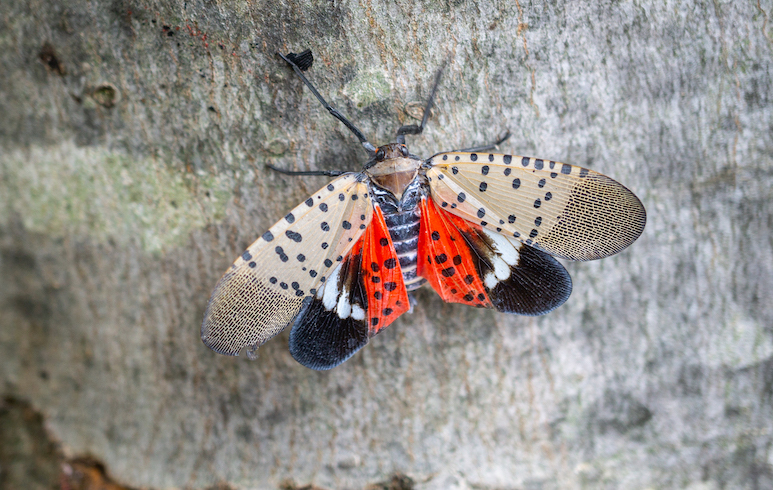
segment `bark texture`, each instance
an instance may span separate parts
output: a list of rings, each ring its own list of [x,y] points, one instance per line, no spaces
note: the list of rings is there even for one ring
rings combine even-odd
[[[0,395],[41,414],[45,429],[67,458],[97,457],[116,481],[133,487],[198,489],[226,483],[235,488],[274,489],[290,481],[333,489],[359,489],[404,473],[417,489],[701,488],[773,488],[773,29],[771,1],[652,0],[583,2],[358,0],[259,1],[3,0],[0,11]],[[327,181],[323,178],[294,178],[266,171],[265,163],[292,169],[359,169],[365,157],[355,138],[321,108],[275,53],[309,49],[317,59],[308,74],[329,101],[350,117],[376,145],[389,142],[399,124],[415,124],[437,68],[446,65],[445,75],[426,135],[408,138],[412,152],[421,155],[491,142],[508,129],[513,134],[502,150],[587,166],[615,178],[636,192],[649,211],[644,235],[624,253],[598,262],[568,264],[575,290],[566,305],[543,318],[516,317],[444,304],[431,290],[420,290],[418,305],[345,364],[329,372],[313,372],[296,364],[287,351],[287,332],[263,346],[256,362],[216,355],[199,342],[199,324],[212,287],[231,261],[270,225]],[[0,441],[20,446],[0,451],[0,481],[12,488],[27,446],[6,434]]]

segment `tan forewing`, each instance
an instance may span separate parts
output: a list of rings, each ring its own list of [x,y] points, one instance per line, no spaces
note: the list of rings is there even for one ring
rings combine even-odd
[[[646,221],[646,212],[640,200],[629,190],[617,182],[595,171],[558,162],[517,156],[484,153],[450,152],[434,156],[427,171],[432,198],[444,209],[469,221],[541,249],[555,256],[573,260],[588,260],[602,258],[619,252],[636,240],[642,232]]]
[[[305,297],[316,294],[337,264],[346,256],[370,223],[374,212],[367,186],[357,174],[347,174],[336,179],[294,209],[272,227],[240,256],[218,282],[208,305],[201,331],[202,339],[207,346],[222,354],[236,355],[245,347],[259,346],[288,326],[300,310]]]

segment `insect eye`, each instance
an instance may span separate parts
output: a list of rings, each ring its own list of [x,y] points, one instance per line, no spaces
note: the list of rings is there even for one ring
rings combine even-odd
[[[407,157],[409,154],[409,152],[406,146],[402,146],[401,145],[400,150],[403,156]]]
[[[378,149],[378,150],[376,153],[376,160],[379,161],[383,161],[383,160],[385,157],[385,151],[382,149]]]

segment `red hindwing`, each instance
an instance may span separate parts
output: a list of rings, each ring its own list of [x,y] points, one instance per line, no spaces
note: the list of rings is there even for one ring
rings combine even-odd
[[[467,221],[440,209],[432,199],[423,198],[421,202],[421,221],[418,248],[417,273],[427,280],[444,301],[461,303],[479,307],[492,307],[476,266],[477,258],[472,255],[476,253],[470,246],[463,235],[474,236],[475,232]]]
[[[409,310],[410,306],[406,289],[398,259],[380,207],[374,206],[374,213],[373,218],[365,233],[351,253],[356,255],[362,251],[361,274],[365,289],[367,293],[367,318],[371,337],[390,324],[399,316]]]

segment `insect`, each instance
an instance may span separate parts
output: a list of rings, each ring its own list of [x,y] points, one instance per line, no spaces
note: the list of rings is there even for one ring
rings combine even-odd
[[[441,76],[439,71],[419,125],[400,126],[394,143],[375,148],[351,122],[329,105],[302,73],[311,66],[311,53],[280,55],[331,114],[352,130],[370,156],[360,173],[330,171],[285,173],[337,176],[281,219],[250,246],[223,275],[211,296],[201,329],[203,343],[220,354],[237,355],[242,351],[254,359],[258,347],[290,325],[289,351],[298,362],[314,370],[329,370],[345,361],[412,306],[409,293],[428,283],[445,301],[525,315],[542,315],[566,302],[573,286],[569,274],[554,257],[572,260],[593,260],[616,254],[638,239],[644,228],[647,214],[640,200],[621,184],[592,170],[548,160],[488,152],[495,146],[439,153],[425,159],[409,153],[404,136],[423,133]]]

